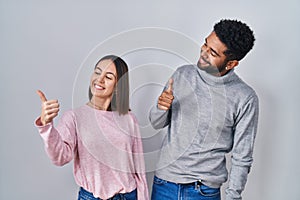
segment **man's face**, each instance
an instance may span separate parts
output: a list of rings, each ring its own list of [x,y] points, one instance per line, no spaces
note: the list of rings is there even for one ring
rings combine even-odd
[[[227,64],[227,62],[226,57],[224,53],[227,49],[227,48],[219,39],[215,33],[216,32],[212,32],[205,40],[205,42],[202,46],[201,48],[200,57],[198,61],[197,66],[201,69],[213,75],[220,76],[224,75],[225,74],[227,70],[225,69]]]

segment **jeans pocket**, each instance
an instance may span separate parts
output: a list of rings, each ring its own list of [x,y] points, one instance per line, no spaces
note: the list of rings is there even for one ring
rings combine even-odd
[[[162,185],[167,183],[167,181],[159,178],[156,176],[154,176],[153,183],[155,184]]]
[[[220,195],[220,188],[212,188],[205,185],[201,184],[198,188],[199,193],[203,196],[208,197],[210,197]]]

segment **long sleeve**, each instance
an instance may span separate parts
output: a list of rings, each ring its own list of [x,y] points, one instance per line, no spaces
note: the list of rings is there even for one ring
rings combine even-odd
[[[61,118],[58,124],[57,128],[54,127],[53,122],[45,125],[46,126],[40,126],[39,124],[40,117],[35,122],[35,126],[37,127],[40,134],[44,142],[46,152],[47,152],[48,156],[53,163],[54,164],[60,166],[64,165],[68,163],[73,159],[74,155],[74,150],[76,147],[76,130],[75,126],[74,117],[71,112],[66,112]]]
[[[161,110],[156,105],[152,107],[150,111],[149,118],[150,122],[154,129],[160,129],[166,127],[170,122],[170,110],[167,111]]]
[[[169,125],[171,121],[171,117],[172,107],[168,110],[167,111],[159,109],[157,105],[157,101],[156,100],[156,105],[153,106],[150,111],[149,115],[149,119],[151,124],[154,129],[160,129],[165,127]],[[172,78],[174,81],[177,74],[176,71],[172,76]],[[167,82],[163,90],[163,91],[167,89],[168,85],[168,83]]]
[[[137,121],[135,119],[135,128],[133,148],[133,157],[135,169],[135,177],[137,188],[137,192],[138,200],[147,200],[149,199],[149,195],[146,177],[146,173],[144,157],[143,148],[140,131],[139,128]]]
[[[258,103],[258,99],[256,95],[253,95],[247,102],[239,112],[236,122],[234,133],[234,141],[232,153],[232,157],[231,162],[232,164],[229,177],[229,185],[226,191],[226,200],[242,200],[241,193],[244,189],[247,179],[253,160],[253,151],[255,138],[257,130],[258,118],[259,107]]]

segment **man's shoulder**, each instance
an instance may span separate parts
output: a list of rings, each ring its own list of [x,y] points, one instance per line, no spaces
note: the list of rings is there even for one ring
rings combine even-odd
[[[185,64],[187,65],[183,65],[177,68],[178,71],[183,71],[196,70],[196,66],[192,64]]]
[[[256,92],[252,86],[251,86],[247,83],[240,77],[236,74],[235,74],[237,77],[237,81],[231,86],[234,87],[234,91],[240,91],[238,93],[234,92],[236,93],[236,95],[240,96],[244,99],[246,100],[247,99],[253,98],[257,99],[258,97]]]
[[[176,71],[177,73],[182,74],[189,74],[193,72],[197,71],[197,69],[195,65],[189,64],[187,65],[183,65],[177,68]]]

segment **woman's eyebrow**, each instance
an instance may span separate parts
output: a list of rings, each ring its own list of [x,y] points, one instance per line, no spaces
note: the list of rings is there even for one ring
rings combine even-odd
[[[110,74],[114,76],[116,79],[116,75],[112,72],[106,72],[106,74]]]
[[[116,76],[113,72],[107,71],[106,74],[110,74],[114,76],[116,79]],[[95,67],[95,71],[96,69],[102,71],[100,72],[104,71],[99,67]]]
[[[96,70],[97,69],[101,71],[102,73],[102,69],[96,66],[95,69]]]

